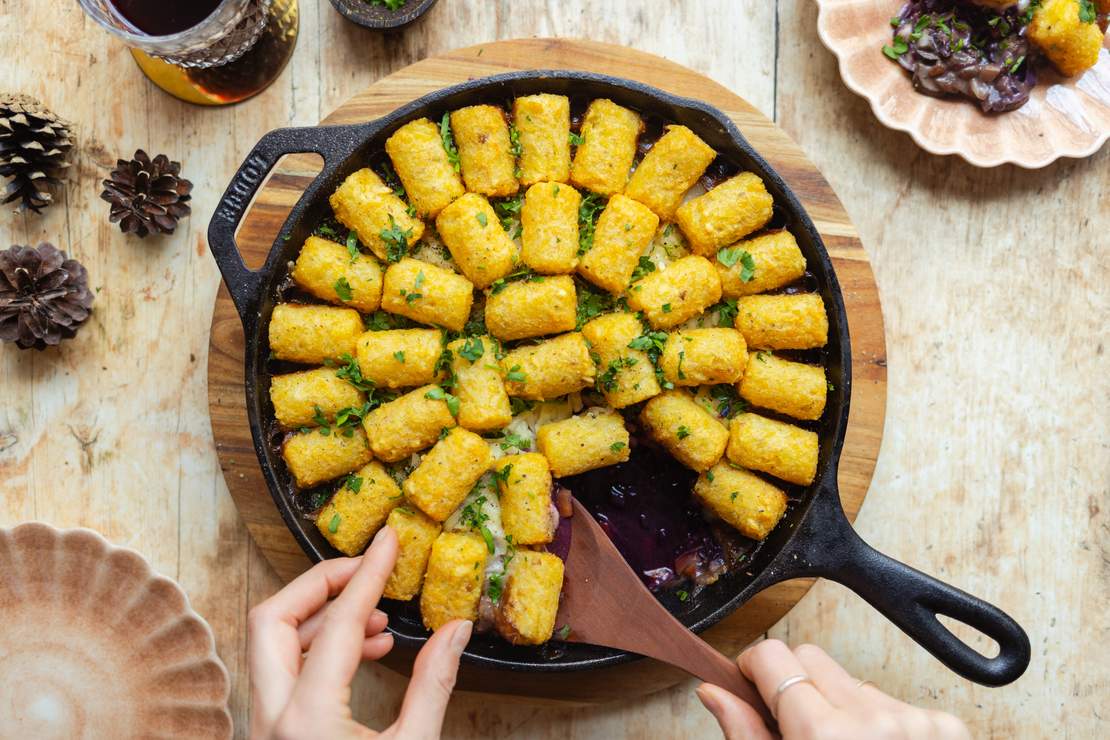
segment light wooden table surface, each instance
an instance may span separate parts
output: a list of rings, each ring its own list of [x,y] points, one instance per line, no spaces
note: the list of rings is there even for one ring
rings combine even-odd
[[[290,68],[264,96],[227,110],[200,109],[172,100],[141,77],[122,46],[82,16],[75,2],[0,0],[0,90],[31,93],[79,125],[79,152],[62,200],[43,217],[0,215],[0,244],[52,241],[86,264],[98,293],[91,323],[60,351],[37,353],[0,348],[0,526],[35,519],[61,526],[87,526],[140,551],[162,572],[178,580],[216,631],[219,651],[233,676],[232,709],[240,734],[247,722],[246,611],[279,585],[242,526],[218,469],[206,409],[205,373],[209,318],[219,278],[203,237],[213,206],[239,161],[263,132],[277,126],[312,124],[370,81],[426,55],[494,39],[539,35],[582,36],[652,51],[703,72],[750,100],[797,139],[841,196],[873,259],[886,316],[890,391],[885,441],[871,493],[856,526],[883,550],[1000,605],[1026,626],[1034,646],[1032,666],[1018,683],[998,690],[975,686],[951,674],[845,589],[822,581],[770,634],[788,641],[821,643],[852,672],[911,702],[956,712],[979,737],[1106,737],[1110,677],[1110,413],[1110,369],[1104,348],[1110,305],[1110,151],[1033,172],[1007,167],[986,171],[923,153],[905,135],[884,130],[839,80],[832,57],[815,39],[816,10],[805,0],[444,0],[417,26],[400,35],[380,36],[345,23],[324,0],[302,0],[301,38]],[[445,732],[452,737],[582,738],[712,736],[717,730],[687,684],[633,703],[572,710],[492,703],[484,697],[456,696]],[[116,160],[140,147],[179,159],[194,184],[194,215],[170,238],[135,241],[108,224],[98,185]],[[354,687],[357,716],[382,727],[398,708],[405,682],[383,669],[370,666]]]

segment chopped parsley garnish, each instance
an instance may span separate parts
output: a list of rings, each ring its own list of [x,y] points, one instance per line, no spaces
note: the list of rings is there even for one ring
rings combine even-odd
[[[684,439],[690,436],[691,433],[687,426],[683,425],[678,425],[676,432],[677,438],[680,440]]]
[[[615,453],[618,453],[627,446],[624,442],[617,441],[610,445],[610,450]]]
[[[400,363],[405,364],[405,355],[404,351],[397,351],[393,353],[393,357]]]
[[[350,262],[354,263],[360,254],[358,237],[354,230],[349,230],[346,240],[346,247],[350,256]]]
[[[740,277],[742,282],[750,282],[754,275],[755,271],[755,265],[754,260],[749,252],[739,247],[730,247],[719,250],[717,257],[719,262],[727,267],[732,268],[738,261],[742,266]]]
[[[323,413],[319,405],[314,405],[314,410],[313,421],[318,427],[327,428],[330,422]]]
[[[458,415],[460,402],[456,396],[446,391],[440,387],[436,387],[425,393],[425,398],[433,400],[444,400],[450,413],[455,417]]]
[[[711,385],[708,392],[714,402],[717,415],[721,418],[729,419],[746,409],[747,405],[745,401],[739,397],[735,385],[729,384]]]
[[[653,261],[648,256],[640,256],[638,263],[631,276],[630,283],[635,283],[650,273],[656,271],[656,267]]]
[[[535,402],[517,397],[511,397],[510,402],[511,414],[515,416],[531,410],[535,407]]]
[[[1093,0],[1079,0],[1079,20],[1083,23],[1095,23],[1097,19],[1097,12]]]
[[[504,434],[499,445],[502,450],[506,450],[514,448],[524,451],[531,449],[531,441],[526,437],[511,432]]]
[[[635,365],[637,363],[637,359],[633,357],[622,357],[610,362],[605,371],[598,376],[595,383],[596,387],[599,391],[606,392],[615,390],[617,386],[617,376],[621,369]]]
[[[336,375],[358,389],[365,392],[373,391],[374,387],[373,383],[364,379],[356,359],[348,353],[345,353],[339,358],[344,364],[337,369]]]
[[[672,309],[671,303],[667,302],[669,303],[664,303],[661,308],[663,313],[670,313]]]
[[[363,482],[362,478],[354,474],[349,474],[342,485],[351,491],[351,492],[356,494],[360,492]]]
[[[462,171],[459,156],[452,133],[449,112],[445,112],[442,117],[440,123],[440,137],[449,162],[457,174]]]
[[[554,634],[555,639],[564,640],[569,636],[571,629],[569,624],[565,624],[557,630]]]
[[[494,472],[494,476],[497,481],[507,484],[513,465],[509,464]]]
[[[388,10],[394,11],[398,10],[404,6],[407,0],[367,0],[373,5],[385,6]]]
[[[761,350],[756,353],[756,359],[761,362],[765,363],[767,362],[767,358],[771,353]]]
[[[737,300],[730,298],[722,301],[710,310],[715,310],[717,313],[718,323],[718,327],[732,327],[738,312]]]
[[[521,369],[521,365],[517,364],[512,367],[506,374],[506,379],[512,382],[517,382],[522,383],[527,381],[527,375]]]
[[[650,331],[632,340],[628,345],[629,348],[648,352],[650,357],[652,352],[658,353],[662,351],[667,338],[666,332],[660,331]]]
[[[480,211],[475,213],[475,217],[479,224],[483,227],[487,226],[488,222],[487,217],[485,213]]]
[[[519,136],[519,132],[514,125],[510,124],[509,129],[510,152],[514,159],[514,177],[519,179],[522,175],[522,171],[517,161],[522,153],[522,147]]]
[[[458,350],[458,354],[472,363],[475,362],[483,356],[484,352],[484,347],[481,337],[468,337],[464,342],[463,346]]]
[[[597,221],[599,215],[606,205],[606,201],[602,196],[592,193],[588,193],[582,198],[579,208],[579,244],[578,255],[585,255],[592,247]]]
[[[568,140],[571,145],[576,146],[580,146],[584,142],[584,138],[580,135],[572,131],[568,135]]]
[[[680,602],[686,602],[689,597],[689,593],[685,590],[679,589],[676,594]]]
[[[491,600],[494,605],[499,604],[503,591],[503,582],[504,574],[500,573],[496,573],[489,577],[488,593]]]
[[[353,299],[352,289],[346,278],[341,276],[337,280],[334,285],[334,289],[338,298],[345,302],[347,302]]]
[[[491,294],[497,295],[506,288],[509,283],[521,281],[532,282],[543,282],[545,277],[536,273],[527,267],[522,267],[507,275],[494,281],[490,286]]]
[[[339,513],[334,513],[329,523],[328,527],[329,533],[335,534],[337,531],[341,522],[341,517]]]
[[[485,541],[488,550],[491,554],[495,552],[495,545],[493,536],[486,524],[490,517],[484,510],[483,506],[487,498],[482,494],[462,510],[460,519],[461,523],[479,532]]]
[[[685,380],[686,376],[682,368],[683,362],[684,364],[685,354],[684,350],[680,350],[678,354],[677,375],[679,380]]]
[[[577,281],[576,329],[581,329],[583,325],[592,319],[614,308],[614,299],[610,294],[598,292],[588,283]]]
[[[413,235],[413,229],[402,230],[397,224],[392,214],[389,214],[390,227],[381,231],[379,235],[386,247],[387,262],[392,263],[398,262],[408,253],[408,241]]]
[[[502,227],[512,240],[519,234],[519,223],[520,213],[523,202],[523,195],[518,194],[514,197],[496,201],[491,203]]]
[[[891,45],[885,45],[881,48],[884,54],[893,60],[897,60],[904,54],[908,52],[909,47],[906,41],[900,37],[895,37]]]
[[[730,493],[730,501],[735,501],[738,495],[738,491],[734,491]]]

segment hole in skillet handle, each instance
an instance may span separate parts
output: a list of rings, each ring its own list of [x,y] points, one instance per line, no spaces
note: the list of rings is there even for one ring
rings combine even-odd
[[[1009,684],[1021,676],[1029,665],[1031,652],[1028,636],[1019,624],[1006,613],[989,603],[898,561],[874,549],[859,537],[843,513],[835,481],[836,471],[832,466],[800,527],[758,588],[794,578],[818,576],[833,580],[847,587],[863,598],[910,637],[958,675],[980,684],[994,687]],[[998,644],[998,654],[990,659],[963,641],[940,621],[939,616],[958,621],[980,632]]]
[[[363,125],[275,129],[264,135],[240,165],[216,207],[208,227],[208,244],[232,299],[242,319],[246,322],[257,310],[264,277],[278,250],[272,250],[265,266],[257,271],[249,269],[243,261],[236,242],[236,232],[248,208],[272,169],[284,155],[303,153],[319,154],[324,160],[324,167],[300,199],[301,203],[315,201],[319,188],[330,180],[333,173],[357,146],[363,137]]]

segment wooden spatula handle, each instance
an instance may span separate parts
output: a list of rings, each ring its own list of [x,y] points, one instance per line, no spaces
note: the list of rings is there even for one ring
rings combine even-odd
[[[683,646],[683,657],[679,658],[672,652],[667,658],[688,672],[706,682],[714,684],[734,694],[753,707],[761,716],[770,728],[774,729],[776,725],[775,720],[756,688],[741,672],[737,664],[719,652],[692,632],[686,632],[689,637]]]

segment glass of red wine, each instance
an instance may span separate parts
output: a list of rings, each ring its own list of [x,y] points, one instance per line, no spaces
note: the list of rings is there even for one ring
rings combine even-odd
[[[258,93],[277,77],[291,54],[298,30],[298,0],[79,0],[80,5],[89,16],[129,46],[142,71],[161,87],[179,98],[201,104],[217,105],[237,102]]]

